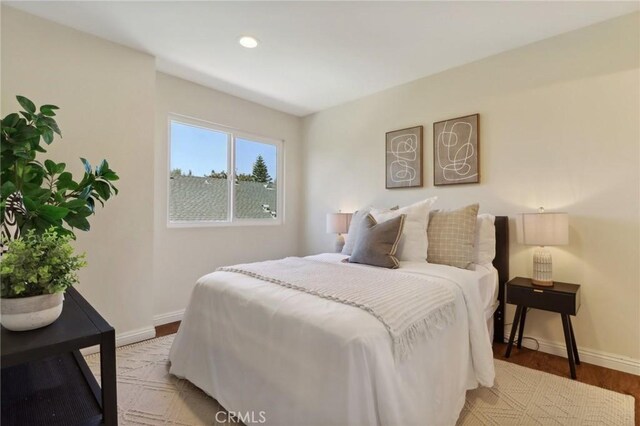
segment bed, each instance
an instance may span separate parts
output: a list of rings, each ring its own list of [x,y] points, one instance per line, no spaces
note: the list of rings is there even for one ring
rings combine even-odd
[[[499,341],[504,339],[504,285],[508,277],[508,226],[506,217],[496,217],[496,257],[492,264],[472,271],[421,262],[401,262],[398,272],[447,285],[455,296],[455,319],[440,332],[418,342],[406,359],[398,360],[394,354],[387,331],[375,317],[360,309],[234,272],[219,271],[205,276],[198,281],[170,353],[171,373],[188,380],[214,398],[229,411],[261,424],[276,425],[454,425],[464,404],[466,390],[493,384],[494,375],[490,336]],[[340,265],[344,256],[337,254],[323,254],[310,257],[314,261]]]

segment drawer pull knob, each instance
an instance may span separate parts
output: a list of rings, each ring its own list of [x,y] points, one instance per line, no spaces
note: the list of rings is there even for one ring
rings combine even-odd
[[[544,291],[542,290],[536,289],[532,290],[537,293],[544,293]]]

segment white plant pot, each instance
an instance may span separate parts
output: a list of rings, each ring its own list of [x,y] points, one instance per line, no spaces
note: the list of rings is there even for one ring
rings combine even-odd
[[[60,292],[58,293],[20,298],[0,298],[0,321],[3,327],[9,330],[16,331],[23,331],[37,329],[48,325],[54,322],[60,315],[62,311],[64,298],[64,293]]]

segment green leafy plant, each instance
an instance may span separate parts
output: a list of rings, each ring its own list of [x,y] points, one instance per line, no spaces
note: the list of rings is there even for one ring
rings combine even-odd
[[[78,282],[77,271],[86,265],[85,255],[74,255],[74,250],[70,243],[72,238],[71,234],[59,235],[55,227],[50,227],[41,234],[37,234],[34,228],[18,239],[8,242],[8,252],[4,254],[0,263],[1,293],[1,298],[8,298],[25,297],[62,292]]]
[[[54,105],[42,105],[38,110],[32,101],[22,96],[16,96],[17,100],[24,110],[8,115],[1,120],[0,170],[1,192],[0,214],[4,215],[5,201],[8,196],[17,191],[21,192],[27,212],[26,217],[18,216],[18,225],[23,233],[31,229],[35,230],[36,234],[41,234],[53,226],[59,234],[68,234],[75,238],[74,229],[87,231],[91,228],[87,218],[95,212],[96,201],[102,205],[119,191],[112,183],[120,178],[103,159],[94,169],[85,158],[80,158],[84,167],[84,174],[80,180],[75,180],[72,174],[66,170],[66,163],[58,163],[48,159],[42,163],[36,159],[38,153],[46,153],[44,146],[49,145],[54,141],[54,135],[62,136],[54,117],[59,108]]]

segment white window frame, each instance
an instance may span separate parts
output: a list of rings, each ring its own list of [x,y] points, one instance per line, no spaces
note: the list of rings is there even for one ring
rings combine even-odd
[[[283,140],[252,134],[235,128],[171,112],[168,117],[167,126],[168,149],[166,175],[167,202],[165,208],[167,216],[167,228],[225,227],[236,226],[278,226],[284,224],[284,183],[285,179],[284,172],[284,144]],[[169,214],[170,202],[171,141],[171,126],[173,122],[228,134],[227,141],[227,175],[228,192],[227,220],[210,220],[175,222],[170,220]],[[234,217],[235,193],[235,169],[236,145],[235,140],[238,138],[275,146],[277,153],[277,172],[276,187],[277,195],[276,218],[243,219]]]

